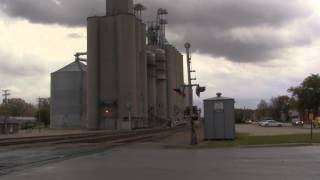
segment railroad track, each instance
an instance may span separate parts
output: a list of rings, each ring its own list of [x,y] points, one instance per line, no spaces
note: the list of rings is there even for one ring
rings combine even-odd
[[[173,131],[181,129],[181,127],[177,127],[179,128],[172,128],[174,129],[169,128],[165,129],[149,129],[141,130],[129,131],[109,132],[87,133],[76,134],[58,135],[47,136],[29,137],[14,138],[0,139],[0,147],[10,146],[17,145],[25,145],[39,143],[52,143],[56,144],[63,143],[96,143],[125,138],[133,136],[144,135],[152,134],[156,133]]]
[[[0,140],[0,146],[7,147],[9,150],[11,146],[22,145],[20,148],[14,149],[12,153],[5,154],[0,154],[0,177],[14,172],[49,164],[67,160],[79,157],[103,152],[111,148],[139,142],[143,142],[153,140],[157,140],[171,135],[175,133],[187,129],[184,127],[176,127],[178,128],[162,129],[151,129],[131,131],[113,133],[105,132],[82,134],[63,135],[55,136],[36,137],[24,138],[4,139]],[[31,148],[32,153],[28,153],[30,149],[26,151],[23,147]],[[38,154],[33,152],[40,152]]]

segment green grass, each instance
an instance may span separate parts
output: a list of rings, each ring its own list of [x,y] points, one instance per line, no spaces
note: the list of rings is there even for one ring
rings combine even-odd
[[[197,146],[190,148],[209,148],[230,147],[239,147],[258,146],[279,145],[301,144],[303,144],[320,143],[320,134],[318,133],[313,135],[313,139],[311,142],[309,134],[298,134],[288,135],[266,136],[250,136],[247,134],[237,134],[237,137],[235,141],[207,141],[202,143]]]

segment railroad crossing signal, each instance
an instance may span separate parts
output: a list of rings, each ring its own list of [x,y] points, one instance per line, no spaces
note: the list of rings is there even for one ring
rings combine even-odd
[[[197,86],[196,90],[196,94],[199,98],[200,96],[200,94],[206,91],[206,87]]]

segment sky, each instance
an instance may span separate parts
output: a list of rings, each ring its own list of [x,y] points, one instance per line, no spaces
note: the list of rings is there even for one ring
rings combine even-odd
[[[191,43],[193,68],[196,72],[197,83],[207,87],[207,91],[199,98],[195,97],[195,101],[199,106],[204,99],[216,96],[216,92],[222,92],[224,96],[236,98],[236,107],[255,108],[260,100],[287,94],[287,88],[299,85],[302,80],[310,74],[319,72],[320,63],[319,59],[320,55],[320,1],[314,0],[175,0],[173,4],[171,0],[138,0],[134,2],[144,4],[148,9],[144,12],[143,17],[145,21],[154,20],[157,8],[164,8],[168,10],[167,40],[183,53],[185,51],[183,46],[186,41]],[[38,97],[50,97],[50,73],[56,71],[74,60],[73,53],[86,51],[86,17],[105,14],[105,0],[0,0],[0,89],[10,89],[13,97],[20,97],[34,103]]]

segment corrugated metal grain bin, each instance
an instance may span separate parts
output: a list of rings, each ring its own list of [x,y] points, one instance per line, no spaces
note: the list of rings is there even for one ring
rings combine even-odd
[[[205,139],[208,140],[231,140],[235,139],[236,134],[235,131],[235,113],[234,108],[235,100],[231,98],[221,97],[222,93],[217,93],[217,97],[209,99],[204,100],[204,115],[205,119],[204,121]]]
[[[86,118],[86,65],[80,62],[76,61],[51,74],[51,110],[50,127],[56,129],[60,129],[67,128],[71,129],[86,128],[87,123]]]

